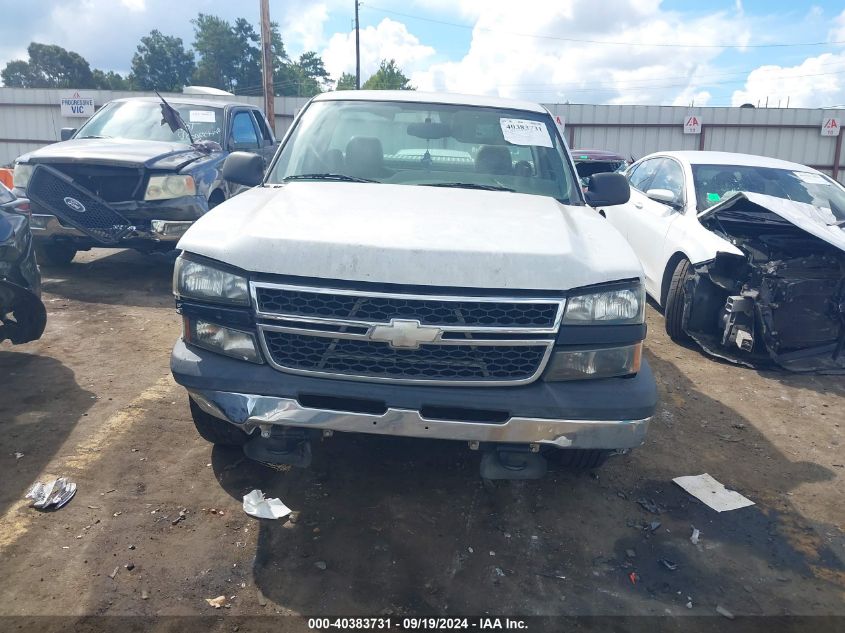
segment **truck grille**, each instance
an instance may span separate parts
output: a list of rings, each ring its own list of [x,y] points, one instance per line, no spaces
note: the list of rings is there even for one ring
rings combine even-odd
[[[408,383],[493,385],[498,384],[523,384],[534,380],[542,371],[553,347],[563,303],[561,299],[523,299],[397,294],[288,286],[254,281],[253,291],[262,343],[269,362],[276,369],[295,373],[324,375],[332,377]]]
[[[138,168],[82,163],[71,164],[59,163],[50,163],[50,166],[68,176],[79,186],[93,193],[106,202],[121,202],[140,198],[140,188],[143,170]]]

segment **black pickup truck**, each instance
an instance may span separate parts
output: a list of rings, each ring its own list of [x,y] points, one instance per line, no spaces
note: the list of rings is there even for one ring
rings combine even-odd
[[[222,163],[231,151],[247,151],[261,154],[269,164],[276,147],[273,131],[261,110],[248,104],[200,99],[143,97],[114,100],[106,104],[78,129],[63,128],[61,141],[19,157],[14,166],[14,192],[32,201],[32,230],[40,264],[60,265],[69,263],[78,251],[98,247],[134,248],[146,252],[171,249],[190,225],[210,209],[243,189],[222,177]]]

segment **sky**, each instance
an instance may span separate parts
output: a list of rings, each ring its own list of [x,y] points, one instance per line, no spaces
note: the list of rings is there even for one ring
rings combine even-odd
[[[380,60],[394,58],[417,89],[495,95],[548,103],[580,103],[737,106],[747,102],[762,106],[822,107],[845,106],[845,11],[842,0],[820,0],[812,3],[778,0],[384,0],[363,0],[360,8],[362,81],[375,71]],[[25,59],[29,41],[57,44],[84,56],[94,68],[127,73],[139,39],[153,29],[181,37],[187,46],[194,40],[191,20],[201,11],[231,20],[241,16],[258,25],[259,0],[4,0],[0,25],[0,68],[13,58]],[[271,19],[280,23],[286,49],[293,58],[310,49],[320,54],[333,78],[355,70],[353,19],[355,0],[270,0]]]

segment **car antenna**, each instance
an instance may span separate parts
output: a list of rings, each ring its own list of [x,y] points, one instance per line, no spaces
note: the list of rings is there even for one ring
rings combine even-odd
[[[174,134],[178,129],[183,129],[187,134],[192,145],[195,143],[190,130],[182,118],[178,111],[174,108],[159,94],[157,90],[154,91],[161,101],[162,119],[162,125],[166,122]]]

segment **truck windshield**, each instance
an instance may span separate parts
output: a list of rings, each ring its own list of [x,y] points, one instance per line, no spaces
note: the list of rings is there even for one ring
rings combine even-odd
[[[549,115],[534,112],[470,106],[401,102],[349,101],[315,101],[303,113],[271,169],[267,182],[276,184],[291,180],[348,180],[395,184],[497,190],[549,196],[567,203],[580,203],[579,193],[562,145]]]
[[[163,122],[160,101],[124,101],[108,104],[102,108],[81,127],[74,138],[113,138],[186,143],[190,142],[187,133],[180,128],[174,133],[167,124]],[[191,130],[194,141],[207,140],[222,143],[223,109],[203,105],[171,103]]]

